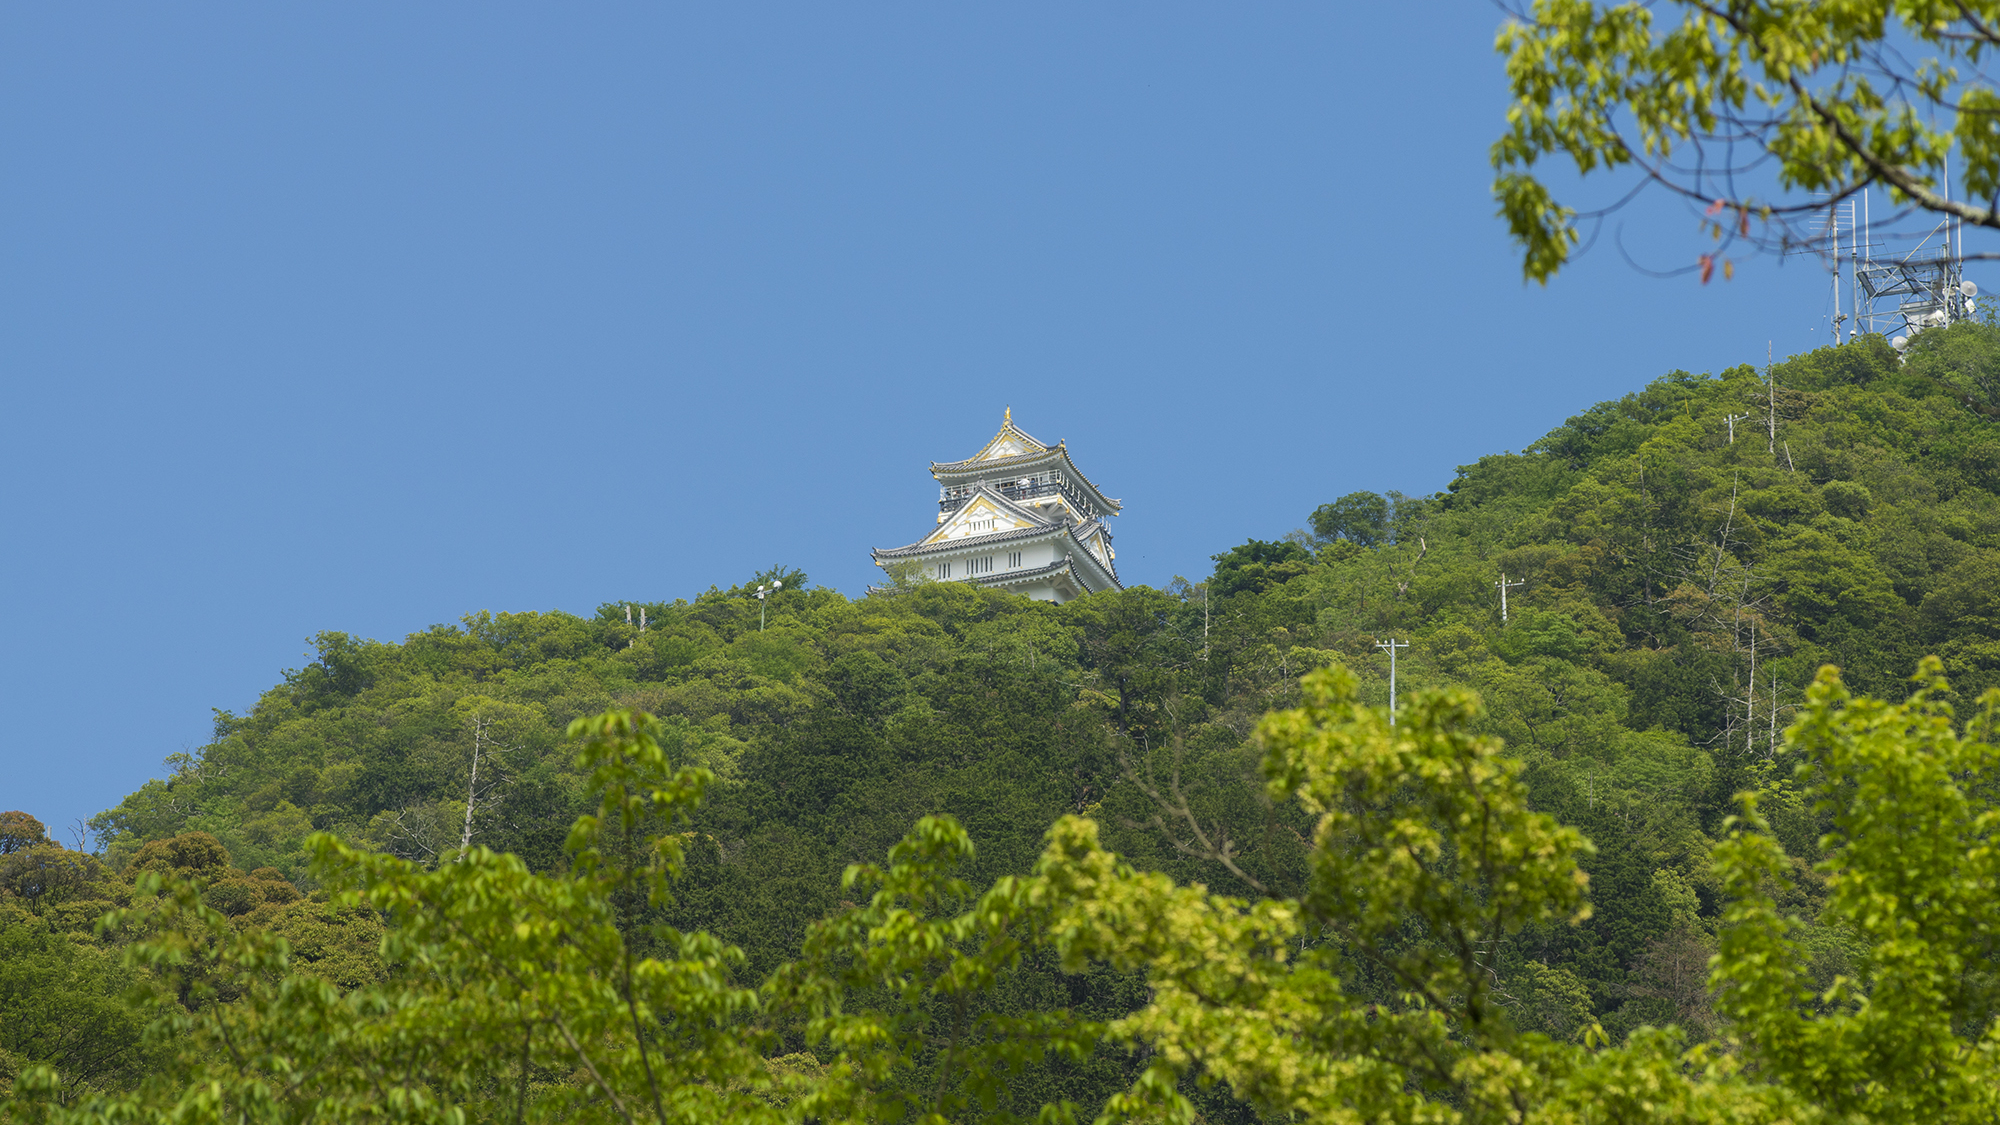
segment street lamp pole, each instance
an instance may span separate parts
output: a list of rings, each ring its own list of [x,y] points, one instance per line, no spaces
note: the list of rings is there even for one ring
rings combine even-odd
[[[760,585],[753,595],[760,601],[760,632],[764,631],[766,622],[766,599],[768,595],[774,594],[782,588],[782,581],[774,581],[768,586]]]

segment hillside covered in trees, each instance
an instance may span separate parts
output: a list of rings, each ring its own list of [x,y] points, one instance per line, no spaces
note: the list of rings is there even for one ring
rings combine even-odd
[[[1398,642],[1397,693],[1463,685],[1485,700],[1472,729],[1504,738],[1534,808],[1583,833],[1589,916],[1535,922],[1486,955],[1498,1001],[1515,1025],[1564,1041],[1676,1023],[1698,1041],[1721,1030],[1705,973],[1730,896],[1712,860],[1740,791],[1757,792],[1794,877],[1785,899],[1819,988],[1856,971],[1852,928],[1815,922],[1829,892],[1814,868],[1832,813],[1800,793],[1784,736],[1821,664],[1838,665],[1851,689],[1899,699],[1922,656],[1938,656],[1960,702],[2000,684],[2000,326],[1988,320],[1924,334],[1905,363],[1878,338],[1716,376],[1676,373],[1571,418],[1526,451],[1480,457],[1435,496],[1346,494],[1305,515],[1307,527],[1217,553],[1212,574],[1052,606],[955,583],[919,582],[853,599],[781,569],[683,601],[605,604],[595,615],[481,612],[389,644],[331,632],[245,715],[218,713],[213,740],[92,822],[103,847],[91,856],[61,846],[17,816],[0,846],[0,1070],[49,1062],[86,1089],[135,1083],[150,1051],[120,996],[136,973],[92,919],[130,902],[143,872],[194,874],[235,926],[284,933],[308,968],[344,988],[398,971],[377,952],[383,922],[319,886],[308,840],[316,831],[432,869],[473,846],[518,855],[533,872],[564,870],[571,823],[599,806],[563,730],[573,721],[619,706],[658,715],[668,760],[713,771],[715,782],[677,830],[686,866],[656,921],[743,947],[732,978],[750,987],[796,957],[809,926],[850,904],[842,870],[881,860],[921,817],[953,816],[977,848],[961,875],[975,888],[1030,871],[1059,817],[1081,815],[1136,868],[1241,896],[1304,896],[1314,818],[1268,790],[1255,728],[1265,713],[1302,704],[1300,676],[1339,663],[1354,674],[1362,703],[1389,701],[1387,642]],[[1077,976],[1031,959],[1002,1005],[1068,1004],[1108,1019],[1146,1002],[1139,977],[1109,968]],[[1136,1061],[1111,1050],[1021,1083],[1023,1105],[1059,1088],[1081,1102],[1132,1082]],[[763,628],[749,588],[784,577]],[[1202,1104],[1221,1118],[1251,1112],[1210,1090]]]

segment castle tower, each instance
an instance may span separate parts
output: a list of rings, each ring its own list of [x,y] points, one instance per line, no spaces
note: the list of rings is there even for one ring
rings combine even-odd
[[[942,581],[965,581],[1059,603],[1085,593],[1122,588],[1115,571],[1115,553],[1105,521],[1120,511],[1120,502],[1105,496],[1075,466],[1064,444],[1044,445],[1014,425],[1009,407],[999,432],[972,458],[930,466],[941,487],[936,529],[919,542],[904,547],[873,550],[875,565],[916,562],[930,578]]]

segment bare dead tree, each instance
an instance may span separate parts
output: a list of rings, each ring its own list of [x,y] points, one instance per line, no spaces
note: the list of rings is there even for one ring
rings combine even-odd
[[[1428,548],[1424,537],[1419,536],[1419,551],[1415,559],[1411,561],[1408,568],[1396,585],[1398,599],[1406,595],[1409,586],[1413,579],[1418,566],[1427,554]]]
[[[1712,1034],[1717,1024],[1708,983],[1709,960],[1713,950],[1708,938],[1684,922],[1650,942],[1632,966],[1634,983],[1626,987],[1630,995],[1665,1000],[1673,1010],[1673,1021],[1686,1029]]]
[[[472,710],[465,718],[466,728],[471,740],[469,765],[462,822],[460,826],[458,848],[462,851],[470,847],[475,833],[475,815],[498,804],[504,786],[509,779],[505,753],[519,748],[518,743],[497,737],[505,728],[504,716],[497,716],[485,707]]]
[[[1689,545],[1681,555],[1683,565],[1677,589],[1665,600],[1670,613],[1687,624],[1704,647],[1729,654],[1733,662],[1729,680],[1711,679],[1710,688],[1724,705],[1726,718],[1714,742],[1734,747],[1740,734],[1745,753],[1754,753],[1756,741],[1766,739],[1773,752],[1776,744],[1775,723],[1784,707],[1781,684],[1767,672],[1768,693],[1759,686],[1759,666],[1790,650],[1796,642],[1783,627],[1771,622],[1771,595],[1758,590],[1763,580],[1756,568],[1739,562],[1734,555],[1734,520],[1740,484],[1733,482],[1730,502],[1713,540]],[[1762,704],[1768,709],[1761,730],[1755,711]]]
[[[1118,750],[1121,772],[1155,807],[1156,811],[1144,824],[1158,829],[1173,847],[1182,854],[1216,863],[1260,894],[1267,892],[1265,885],[1240,867],[1237,860],[1244,854],[1220,822],[1212,822],[1205,827],[1190,805],[1182,785],[1181,767],[1184,755],[1184,741],[1177,731],[1170,741],[1170,767],[1164,785],[1156,775],[1149,746],[1142,740],[1140,761],[1135,763],[1126,743]],[[1185,826],[1187,835],[1180,835],[1173,826],[1176,822]]]
[[[487,743],[487,734],[492,722],[485,714],[474,714],[470,721],[473,740],[464,816],[460,842],[460,850],[468,849],[472,840],[474,812],[480,801],[479,772],[482,757]],[[489,792],[493,784],[489,779]]]
[[[433,806],[415,804],[396,811],[386,811],[377,815],[370,827],[379,847],[397,857],[428,865],[436,861],[443,851],[449,832]]]
[[[1716,540],[1708,587],[1708,592],[1713,596],[1720,578],[1724,560],[1729,554],[1729,548],[1733,540],[1733,519],[1737,504],[1740,481],[1733,479],[1729,508],[1722,528]]]

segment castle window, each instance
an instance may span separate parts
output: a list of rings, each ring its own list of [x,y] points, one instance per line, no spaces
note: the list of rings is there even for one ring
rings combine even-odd
[[[941,580],[949,580],[952,576],[952,563],[948,561],[942,561],[937,566],[937,578]]]
[[[1021,567],[1022,552],[1016,551],[1008,553],[1008,564],[1009,569]]]
[[[968,574],[976,574],[989,573],[993,570],[994,558],[990,557],[977,558],[969,560]]]

